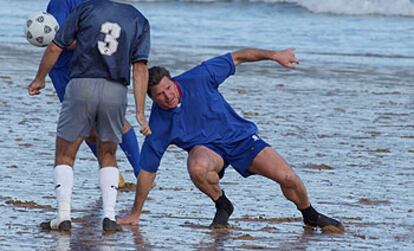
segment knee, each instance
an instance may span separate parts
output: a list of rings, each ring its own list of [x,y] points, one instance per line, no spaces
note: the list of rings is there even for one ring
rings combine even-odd
[[[104,146],[100,145],[102,146],[98,147],[98,159],[108,159],[112,160],[116,159],[116,145],[113,147]]]
[[[283,178],[280,183],[282,187],[291,188],[297,187],[299,180],[298,176],[294,173],[289,173],[291,174],[286,174]]]
[[[198,182],[205,181],[208,173],[208,166],[202,161],[194,161],[191,163],[189,163],[188,167],[188,171],[192,180]]]
[[[73,167],[74,162],[74,158],[73,158],[69,156],[63,155],[59,155],[57,156],[56,157],[55,162],[55,166],[58,165],[68,165],[72,167]]]

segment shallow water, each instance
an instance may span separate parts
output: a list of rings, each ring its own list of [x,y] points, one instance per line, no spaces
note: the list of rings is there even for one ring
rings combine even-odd
[[[55,205],[52,175],[55,130],[59,107],[58,100],[50,83],[40,97],[28,97],[25,88],[34,75],[42,50],[29,46],[21,36],[20,24],[29,13],[44,7],[45,1],[0,1],[0,22],[11,26],[0,26],[0,87],[0,147],[2,154],[0,180],[0,244],[3,250],[136,250],[273,250],[342,250],[346,249],[391,250],[412,250],[414,246],[414,132],[414,74],[412,70],[414,63],[414,27],[412,18],[405,17],[325,15],[311,13],[295,5],[255,3],[185,3],[179,2],[135,3],[151,21],[153,46],[151,53],[151,65],[162,64],[176,74],[212,56],[243,47],[285,48],[295,46],[301,63],[296,71],[285,70],[268,62],[239,66],[237,74],[220,87],[224,95],[238,112],[258,124],[260,135],[291,163],[306,185],[313,205],[322,212],[340,219],[346,225],[347,233],[338,235],[305,231],[298,212],[292,204],[284,199],[277,185],[260,177],[242,178],[229,167],[221,184],[236,208],[230,222],[233,228],[226,231],[212,231],[207,228],[214,214],[214,205],[193,186],[186,172],[186,154],[172,146],[163,159],[156,181],[157,185],[151,192],[139,227],[126,227],[122,233],[103,235],[101,231],[101,205],[97,177],[97,163],[86,147],[82,146],[75,168],[75,184],[73,198],[74,227],[71,235],[41,232],[38,228],[39,223],[54,216]],[[134,192],[120,192],[118,199],[119,216],[130,208]],[[121,150],[118,155],[121,169],[129,183],[135,181]],[[132,93],[127,117],[134,125]]]

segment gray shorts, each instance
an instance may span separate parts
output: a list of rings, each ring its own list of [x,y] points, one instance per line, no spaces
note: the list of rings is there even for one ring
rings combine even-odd
[[[91,131],[95,128],[97,132],[97,139],[104,142],[107,141],[118,143],[122,141],[122,131],[127,104],[127,87],[119,83],[99,78],[76,78],[70,80],[67,86],[59,117],[57,129],[57,136],[71,142],[75,140],[81,136],[86,137],[90,135]]]

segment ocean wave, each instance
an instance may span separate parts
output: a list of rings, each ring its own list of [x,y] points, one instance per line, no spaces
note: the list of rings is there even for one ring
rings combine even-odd
[[[277,0],[266,0],[264,1],[277,2],[285,2],[294,3],[299,5],[307,9],[312,12],[317,13],[328,13],[344,15],[385,15],[408,16],[414,16],[414,4],[412,0],[328,0],[324,1],[316,0],[287,0],[283,1]]]
[[[314,13],[326,13],[340,15],[374,15],[397,16],[401,16],[414,17],[414,0],[327,0],[323,1],[319,0],[131,0],[128,2],[170,2],[174,1],[183,2],[200,2],[204,3],[219,2],[244,2],[271,3],[278,4],[285,3],[294,4],[304,8]]]

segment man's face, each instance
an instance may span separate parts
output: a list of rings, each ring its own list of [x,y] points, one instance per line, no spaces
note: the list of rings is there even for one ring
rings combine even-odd
[[[180,101],[180,99],[178,91],[174,82],[167,77],[164,76],[158,84],[152,87],[151,88],[152,99],[157,105],[163,109],[167,110],[176,108]]]

